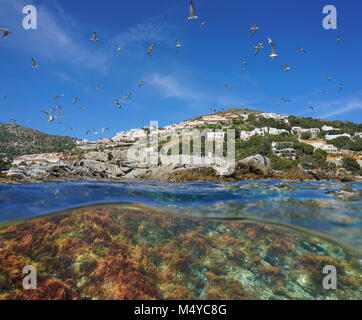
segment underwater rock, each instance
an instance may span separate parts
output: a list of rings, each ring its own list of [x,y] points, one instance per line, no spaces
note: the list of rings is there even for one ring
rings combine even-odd
[[[100,299],[229,299],[233,300],[248,299],[360,299],[362,261],[360,256],[325,240],[308,235],[278,229],[269,225],[255,224],[244,224],[236,222],[220,222],[180,217],[137,205],[106,205],[86,207],[0,228],[0,300],[13,299],[39,299],[43,300]],[[338,290],[325,290],[322,285],[323,279],[322,269],[326,264],[335,266],[338,271]],[[22,290],[22,269],[26,264],[37,267],[37,290]]]

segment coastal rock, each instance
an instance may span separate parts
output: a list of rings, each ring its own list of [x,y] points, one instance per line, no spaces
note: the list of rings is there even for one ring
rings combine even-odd
[[[104,162],[110,161],[113,157],[111,153],[99,152],[89,152],[84,155],[84,159],[87,160],[97,161]]]
[[[259,154],[254,156],[253,156],[243,159],[239,161],[238,162],[236,166],[237,170],[247,170],[247,172],[257,174],[255,175],[267,176],[271,176],[272,174],[272,169],[270,159]]]
[[[86,160],[82,160],[75,164],[76,167],[80,167],[87,170],[91,175],[96,176],[112,178],[122,177],[125,173],[121,168],[116,165],[108,163],[109,162],[103,162],[92,160],[88,160],[84,159]]]

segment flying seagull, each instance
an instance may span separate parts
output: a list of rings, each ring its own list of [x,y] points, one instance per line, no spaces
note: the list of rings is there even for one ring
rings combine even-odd
[[[331,81],[331,77],[329,76],[327,76],[326,79],[327,81]]]
[[[32,68],[34,69],[38,68],[38,66],[35,60],[32,58]]]
[[[130,93],[126,93],[128,94],[123,96],[122,97],[123,100],[127,100],[131,98],[132,97],[132,93],[128,92]]]
[[[264,45],[262,41],[261,43],[260,43],[254,47],[255,51],[254,55],[256,56],[259,52],[260,50],[264,48]]]
[[[103,135],[104,131],[109,130],[111,129],[108,128],[102,128],[101,131]]]
[[[190,16],[186,19],[189,20],[194,20],[198,19],[198,16],[195,15],[196,11],[195,12],[195,7],[192,0],[191,2],[190,0],[189,12],[190,10]]]
[[[340,39],[342,38],[338,35],[336,39],[336,43],[340,43],[342,39]]]
[[[216,108],[215,107],[211,107],[210,110],[211,111],[214,113],[216,113]]]
[[[271,38],[268,38],[268,42],[271,46],[271,55],[270,53],[269,57],[274,60],[278,55],[276,52],[276,45],[272,40]]]
[[[96,33],[97,32],[93,32],[92,37],[91,36],[90,40],[95,42],[99,41],[99,39]]]
[[[114,104],[117,109],[121,109],[122,107],[120,104],[119,99],[115,99]]]
[[[4,40],[8,35],[9,37],[10,32],[11,33],[9,29],[5,28],[0,28],[0,32],[1,30],[3,32],[3,36],[2,36]]]
[[[255,34],[259,29],[259,27],[255,24],[254,23],[250,29],[252,32],[252,36],[256,35]]]
[[[58,99],[64,96],[64,94],[58,94],[54,96],[53,99],[54,100]]]
[[[97,130],[93,128],[93,133],[94,135],[98,135],[99,134],[99,130],[98,132]]]
[[[201,28],[205,27],[206,23],[206,21],[202,21],[200,24],[200,28]]]
[[[72,100],[72,104],[75,104],[80,100],[76,97],[74,97]]]
[[[344,89],[344,84],[342,82],[339,86],[339,89],[342,90]]]
[[[314,106],[310,106],[309,109],[311,109],[313,111],[317,112],[318,110],[318,108]]]
[[[139,81],[137,85],[140,89],[140,87],[144,86],[144,84],[145,84],[143,80],[140,81],[140,83]]]
[[[248,68],[247,70],[247,67],[242,67],[241,69],[241,73],[247,72]]]
[[[122,53],[123,49],[124,48],[122,48],[117,45],[115,45],[115,51],[116,49],[117,53],[121,54],[119,53]]]
[[[224,89],[227,90],[231,90],[232,89],[228,84],[224,84]]]
[[[306,53],[306,49],[302,47],[299,47],[297,48],[300,52],[305,53]]]
[[[176,40],[176,49],[179,54],[179,52],[182,46],[181,42],[178,40]]]
[[[87,130],[85,134],[86,135],[87,135],[92,131],[88,130]]]
[[[155,47],[155,43],[152,43],[151,45],[147,47],[147,52],[148,56],[151,56],[154,48]]]
[[[249,63],[245,60],[240,63],[244,66],[247,66],[248,64]]]
[[[101,85],[97,85],[96,88],[96,90],[101,90],[102,89]]]
[[[81,106],[80,108],[83,112],[86,108],[85,106]]]
[[[290,99],[286,98],[281,98],[281,102],[283,102],[287,103],[291,101]]]
[[[291,70],[291,67],[287,65],[283,65],[281,66],[283,71],[287,71]]]
[[[57,115],[53,116],[50,112],[46,111],[42,111],[44,110],[40,111],[48,116],[48,122],[52,122],[57,118],[64,117],[61,115]]]

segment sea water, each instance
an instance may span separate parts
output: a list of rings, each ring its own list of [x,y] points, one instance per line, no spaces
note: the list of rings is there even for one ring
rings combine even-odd
[[[64,181],[36,184],[0,185],[0,299],[303,299],[360,299],[362,295],[362,183],[310,182],[270,181],[257,181],[171,184],[145,181],[140,182]],[[33,292],[19,289],[22,276],[21,270],[26,265],[34,265],[37,270],[39,288]],[[327,267],[335,271],[336,288],[326,286]]]

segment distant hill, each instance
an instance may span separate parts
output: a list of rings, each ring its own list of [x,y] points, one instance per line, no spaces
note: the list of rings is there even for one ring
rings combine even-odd
[[[60,152],[69,150],[73,148],[76,140],[75,138],[51,135],[46,134],[35,130],[18,125],[6,124],[0,123],[0,156],[4,157],[5,155],[10,160],[18,156],[26,154]]]

